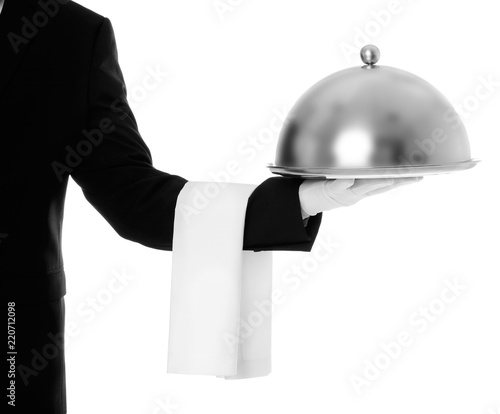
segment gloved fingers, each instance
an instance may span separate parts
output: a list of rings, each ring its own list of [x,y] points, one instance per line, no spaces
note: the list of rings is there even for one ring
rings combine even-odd
[[[356,179],[354,185],[350,187],[350,191],[356,195],[363,196],[367,193],[378,189],[392,185],[394,182],[394,178],[382,178],[378,179]]]
[[[325,179],[307,179],[302,182],[301,186],[301,190],[305,193],[318,191],[318,189],[324,186]]]
[[[377,189],[366,193],[367,196],[370,196],[383,193],[390,190],[406,185],[414,183],[421,181],[424,177],[411,177],[407,178],[398,178],[394,179],[394,184],[393,184],[389,186]]]
[[[326,194],[330,196],[336,194],[345,192],[349,188],[355,183],[355,179],[350,178],[348,179],[331,179],[325,180],[324,185],[324,190]]]
[[[353,204],[357,202],[364,197],[355,194],[351,191],[351,187],[355,184],[356,180],[349,178],[351,179],[346,179],[328,180],[323,189],[324,196],[334,202],[339,206],[348,206]]]

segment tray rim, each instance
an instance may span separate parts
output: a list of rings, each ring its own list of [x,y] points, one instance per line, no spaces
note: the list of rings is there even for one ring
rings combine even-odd
[[[319,178],[332,177],[336,175],[340,178],[354,177],[358,176],[360,178],[365,177],[370,178],[370,176],[384,176],[406,174],[410,174],[414,176],[419,176],[419,174],[434,175],[463,171],[472,168],[482,161],[472,157],[471,159],[454,163],[440,164],[389,166],[391,167],[371,167],[349,168],[338,168],[316,167],[311,168],[303,167],[283,167],[268,163],[267,167],[275,174],[294,176],[301,176],[304,178]]]
[[[330,167],[293,167],[279,166],[271,163],[267,164],[267,168],[279,168],[281,169],[301,171],[308,170],[317,170],[344,171],[351,170],[356,171],[363,170],[367,171],[374,170],[395,170],[406,169],[423,168],[442,167],[440,168],[449,167],[467,165],[475,165],[481,161],[480,159],[472,158],[471,159],[454,163],[438,164],[407,165],[393,166],[365,167],[353,167],[355,168],[348,167],[344,168]]]

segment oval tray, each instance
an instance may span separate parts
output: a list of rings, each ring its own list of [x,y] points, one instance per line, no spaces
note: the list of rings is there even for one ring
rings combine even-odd
[[[271,164],[268,167],[272,173],[287,176],[299,177],[308,179],[321,178],[327,179],[354,178],[385,178],[418,177],[422,176],[449,173],[466,170],[475,166],[480,160],[474,159],[470,160],[451,164],[437,165],[405,166],[391,167],[355,168],[311,168],[285,167],[275,166]]]

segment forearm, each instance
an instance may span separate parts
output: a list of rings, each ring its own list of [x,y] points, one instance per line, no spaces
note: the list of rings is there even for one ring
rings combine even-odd
[[[274,177],[265,181],[252,193],[247,207],[244,240],[244,250],[285,250],[310,251],[313,245],[321,223],[322,214],[318,214],[309,218],[305,224],[302,216],[298,190],[303,180],[279,177]]]

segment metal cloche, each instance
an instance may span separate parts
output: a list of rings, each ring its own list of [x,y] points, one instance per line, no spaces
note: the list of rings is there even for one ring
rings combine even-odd
[[[449,101],[433,86],[416,75],[396,68],[377,65],[380,55],[379,49],[371,44],[361,48],[360,54],[364,65],[339,71],[321,80],[306,91],[290,111],[280,134],[275,164],[269,166],[272,172],[284,175],[296,175],[304,177],[322,177],[333,178],[346,177],[417,176],[462,170],[473,167],[479,161],[471,159],[470,147],[465,127]]]

